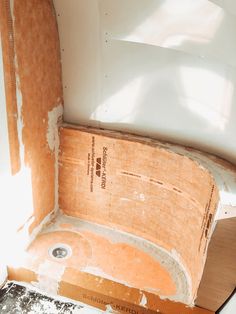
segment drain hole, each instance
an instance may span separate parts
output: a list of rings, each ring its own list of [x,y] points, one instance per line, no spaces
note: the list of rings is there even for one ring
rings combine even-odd
[[[54,249],[53,248],[52,255],[56,258],[65,258],[68,254],[67,250],[65,248],[59,247]]]
[[[68,246],[64,244],[58,244],[50,248],[49,253],[50,256],[57,259],[65,259],[71,256],[72,252],[71,248]]]

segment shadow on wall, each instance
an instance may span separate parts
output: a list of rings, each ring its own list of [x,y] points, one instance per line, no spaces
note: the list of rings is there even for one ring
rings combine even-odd
[[[209,32],[206,37],[197,35],[203,33],[203,29],[191,29],[195,35],[192,40],[188,33],[185,37],[171,35],[181,19],[178,15],[176,19],[168,21],[166,38],[162,35],[162,42],[157,38],[152,38],[152,28],[154,19],[149,17],[144,18],[140,25],[125,23],[122,29],[126,32],[119,35],[119,42],[115,39],[108,40],[103,52],[108,74],[104,76],[102,83],[103,89],[101,103],[90,117],[96,121],[100,121],[102,126],[115,128],[155,136],[158,129],[158,135],[165,139],[172,140],[177,137],[179,142],[184,138],[183,142],[191,145],[195,143],[205,148],[199,139],[199,130],[213,134],[217,132],[221,133],[225,131],[233,132],[233,119],[236,113],[231,111],[234,97],[234,82],[236,77],[234,69],[217,61],[212,61],[201,56],[197,58],[189,54],[185,54],[171,50],[194,51],[208,51],[207,45],[214,47],[224,35],[222,31],[226,29],[228,23],[221,9],[217,7],[211,14],[205,9],[205,16],[209,15],[204,24],[205,33]],[[164,10],[160,7],[154,13],[150,10],[152,16],[156,17],[156,21],[162,17],[158,12]],[[120,14],[125,21],[129,21],[130,10],[121,10],[126,13],[125,17]],[[169,1],[162,1],[162,5],[167,10],[170,6]],[[153,46],[156,41],[162,46],[167,46],[169,50]],[[202,1],[194,6],[204,6]],[[217,22],[212,23],[214,17],[218,17]],[[141,21],[136,17],[133,22]],[[210,24],[212,28],[205,29]],[[186,129],[190,131],[186,136]],[[122,35],[125,41],[121,41]],[[215,143],[211,143],[213,149]],[[181,118],[184,117],[184,124]],[[195,9],[191,1],[191,6]]]
[[[197,60],[191,56],[161,48],[133,43],[113,41],[107,51],[107,60],[111,55],[116,61],[112,66],[112,73],[103,79],[103,98],[100,105],[91,113],[90,118],[100,122],[100,126],[115,128],[119,130],[124,130],[154,136],[158,135],[165,139],[171,140],[177,138],[179,143],[182,138],[190,144],[199,141],[199,134],[206,132],[214,134],[223,132],[227,129],[233,128],[233,112],[232,103],[234,96],[233,73],[227,77],[223,66],[217,66],[213,63],[209,64],[206,60]],[[188,129],[190,134],[185,134]]]
[[[132,0],[128,1],[102,0],[93,5],[93,16],[97,16],[96,25],[91,24],[86,20],[83,29],[84,52],[79,49],[81,60],[77,61],[78,56],[75,51],[71,52],[75,62],[70,62],[71,72],[64,58],[64,81],[72,85],[64,90],[66,104],[65,109],[65,119],[69,122],[108,128],[144,134],[209,150],[232,159],[234,154],[229,149],[232,145],[230,138],[235,131],[234,121],[236,113],[233,103],[235,98],[234,86],[236,79],[236,71],[228,64],[236,64],[235,58],[231,52],[232,41],[225,34],[234,23],[232,16],[228,15],[219,7],[205,0],[196,2],[182,0],[178,5],[168,0],[159,1],[155,0],[143,1]],[[87,11],[83,4],[83,14]],[[101,46],[101,54],[97,53]],[[59,5],[55,3],[57,10]],[[67,32],[74,30],[70,28]],[[206,135],[208,139],[206,144]]]

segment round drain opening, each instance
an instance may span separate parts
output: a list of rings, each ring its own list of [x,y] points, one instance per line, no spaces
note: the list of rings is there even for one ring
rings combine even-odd
[[[57,244],[55,245],[49,249],[49,255],[55,259],[65,259],[70,257],[72,253],[72,252],[71,248],[67,245],[63,244]]]
[[[53,248],[52,255],[56,258],[63,258],[67,257],[68,253],[66,249],[61,247],[59,247],[54,249]]]

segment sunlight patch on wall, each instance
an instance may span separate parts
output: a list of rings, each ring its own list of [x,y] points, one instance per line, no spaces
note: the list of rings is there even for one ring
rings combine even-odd
[[[207,121],[210,125],[219,130],[223,131],[229,119],[232,103],[234,91],[233,83],[229,80],[209,70],[201,68],[187,67],[185,66],[180,69],[180,77],[183,87],[183,94],[181,104]]]
[[[2,212],[1,216],[4,215],[0,221],[0,246],[3,253],[4,251],[4,259],[8,263],[16,258],[19,260],[24,248],[28,244],[30,235],[28,229],[23,227],[27,222],[32,223],[34,211],[33,204],[33,199],[31,181],[31,169],[24,167],[22,167],[21,171],[14,176],[10,174],[2,175],[0,179],[1,201],[4,206],[2,206]],[[28,220],[30,216],[32,219]]]
[[[90,117],[92,120],[96,120],[104,122],[113,122],[130,123],[135,120],[135,113],[138,101],[139,96],[142,89],[142,85],[143,79],[142,77],[138,77],[133,80],[127,84],[120,90],[109,98],[103,103],[97,107]]]
[[[155,45],[158,45],[162,47],[177,47],[189,43],[194,45],[211,43],[225,16],[224,11],[219,7],[205,0],[195,1],[184,0],[175,2],[175,1],[166,0],[158,7],[154,13],[149,16],[129,34],[120,39],[128,41],[138,42]]]

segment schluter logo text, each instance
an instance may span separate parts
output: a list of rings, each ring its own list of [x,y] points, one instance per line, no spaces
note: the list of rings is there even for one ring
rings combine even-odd
[[[96,161],[96,174],[99,178],[101,175],[101,169],[102,159],[101,158],[97,158]]]
[[[107,147],[103,147],[103,155],[101,159],[101,157],[97,158],[96,159],[96,176],[101,177],[101,187],[102,189],[106,189],[106,173],[107,155],[107,151],[108,151]]]

